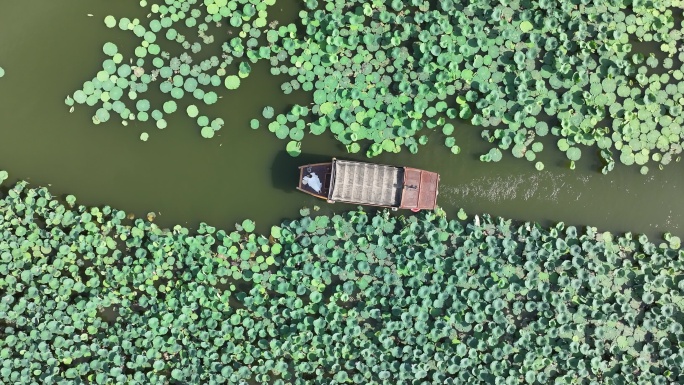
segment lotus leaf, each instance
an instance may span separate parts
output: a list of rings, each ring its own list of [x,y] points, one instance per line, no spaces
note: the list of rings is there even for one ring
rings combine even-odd
[[[525,33],[529,32],[535,27],[529,21],[525,20],[521,22],[519,27],[522,32]]]
[[[579,160],[581,156],[581,151],[579,150],[580,149],[575,147],[571,147],[567,149],[566,154],[569,160],[574,161]]]
[[[170,114],[176,111],[177,107],[176,101],[170,100],[163,104],[163,109],[166,114]]]
[[[113,56],[117,53],[118,49],[118,48],[114,43],[108,42],[103,45],[103,51],[106,55],[111,56]]]
[[[136,103],[136,109],[143,112],[148,111],[150,108],[150,104],[148,100],[144,99],[139,99]]]
[[[269,119],[271,119],[274,115],[274,111],[273,107],[267,106],[268,107],[264,107],[263,112],[262,114],[264,118]]]
[[[279,125],[275,132],[277,137],[280,139],[284,139],[288,137],[289,135],[290,130],[286,125],[282,124],[280,125]]]
[[[295,141],[294,140],[287,143],[286,150],[289,155],[295,157],[301,154],[301,142]]]
[[[254,231],[255,229],[255,223],[252,221],[248,219],[247,219],[242,222],[242,227],[245,231],[250,233]]]
[[[171,89],[171,96],[175,99],[182,99],[184,95],[184,93],[183,89],[174,87],[174,88]]]
[[[199,112],[198,108],[194,105],[189,105],[186,110],[187,114],[189,117],[194,118],[198,116]]]
[[[329,114],[334,111],[334,104],[330,102],[324,102],[319,108],[320,113],[325,115]]]
[[[241,62],[239,66],[239,71],[238,75],[240,78],[244,78],[248,76],[251,72],[251,67],[248,62]]]
[[[215,104],[218,99],[218,97],[216,93],[212,91],[205,93],[203,97],[203,101],[208,105]]]
[[[240,85],[240,80],[239,76],[231,75],[226,77],[225,82],[225,87],[230,90],[237,89]]]
[[[108,29],[109,28],[114,28],[117,24],[115,17],[109,15],[105,17],[104,22]]]
[[[201,136],[208,139],[213,137],[215,132],[213,128],[205,126],[206,127],[202,127],[201,132]]]

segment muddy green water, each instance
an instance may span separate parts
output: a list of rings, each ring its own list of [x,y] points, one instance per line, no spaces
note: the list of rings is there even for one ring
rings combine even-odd
[[[95,75],[104,57],[101,47],[108,40],[126,49],[131,34],[105,28],[104,16],[146,17],[136,2],[109,2],[88,0],[23,2],[0,0],[0,64],[7,72],[0,82],[0,168],[9,171],[11,180],[24,179],[35,185],[49,186],[54,194],[75,194],[82,205],[111,205],[142,216],[151,211],[159,213],[156,222],[163,226],[182,224],[193,227],[201,221],[225,228],[248,217],[255,220],[261,229],[298,214],[301,207],[321,206],[321,212],[341,211],[354,207],[340,204],[330,205],[296,191],[297,165],[338,157],[356,160],[328,135],[304,138],[302,156],[293,159],[283,152],[285,144],[264,128],[251,131],[248,121],[259,116],[264,105],[273,105],[277,111],[294,102],[306,102],[307,94],[284,96],[279,88],[282,78],[271,77],[266,63],[258,65],[237,91],[217,91],[223,96],[217,104],[202,110],[212,117],[222,117],[226,122],[218,137],[203,140],[195,123],[180,112],[169,117],[169,127],[161,131],[149,123],[133,123],[126,127],[115,121],[96,126],[90,121],[94,110],[79,105],[70,115],[63,99]],[[675,162],[661,171],[656,169],[646,176],[640,175],[637,167],[618,166],[607,176],[601,175],[599,158],[586,150],[574,171],[569,170],[566,159],[553,153],[553,142],[545,143],[547,149],[540,158],[547,168],[538,173],[532,163],[505,155],[502,163],[480,163],[477,157],[489,148],[480,138],[478,128],[456,122],[458,141],[464,152],[454,157],[442,143],[441,133],[433,133],[430,144],[414,156],[407,153],[380,156],[373,161],[429,169],[441,173],[439,204],[453,217],[461,206],[468,214],[483,213],[546,224],[562,221],[568,224],[597,226],[600,230],[618,232],[630,231],[659,237],[666,231],[682,234],[684,229],[684,165]],[[280,20],[293,20],[298,10],[279,2],[274,8]],[[137,139],[144,130],[151,135],[147,143]]]

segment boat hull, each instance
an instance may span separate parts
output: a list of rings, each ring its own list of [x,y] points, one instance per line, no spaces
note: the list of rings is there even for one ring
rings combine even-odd
[[[325,199],[330,203],[339,202],[397,209],[409,209],[413,211],[426,210],[435,210],[440,176],[437,173],[409,167],[400,167],[374,164],[370,163],[339,160],[333,158],[332,162],[311,164],[299,167],[300,174],[297,189],[303,192],[321,199]]]

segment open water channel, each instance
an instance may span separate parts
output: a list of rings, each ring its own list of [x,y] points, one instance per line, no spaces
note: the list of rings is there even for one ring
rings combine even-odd
[[[308,95],[283,95],[279,87],[284,78],[272,77],[266,64],[258,65],[237,91],[217,90],[222,100],[203,110],[213,117],[222,117],[226,124],[214,139],[201,138],[197,125],[184,114],[184,106],[168,119],[170,125],[162,131],[150,123],[132,123],[125,127],[115,120],[96,126],[90,119],[95,110],[79,105],[71,115],[63,100],[97,72],[104,58],[101,45],[110,40],[125,49],[130,33],[104,27],[103,18],[108,15],[145,18],[146,13],[134,2],[109,2],[88,0],[23,2],[0,0],[0,64],[7,72],[0,82],[0,168],[10,172],[10,181],[25,179],[35,186],[48,186],[54,194],[75,194],[80,204],[114,206],[141,217],[152,211],[158,214],[155,222],[164,227],[179,224],[193,227],[201,221],[227,229],[246,218],[254,219],[261,230],[286,218],[298,216],[300,207],[321,206],[321,212],[342,211],[354,206],[326,203],[296,191],[297,165],[334,158],[363,159],[363,155],[352,156],[328,134],[303,139],[303,155],[293,159],[283,151],[285,144],[266,129],[250,130],[249,119],[260,118],[263,107],[270,104],[280,111],[290,104],[306,102]],[[599,157],[586,149],[573,172],[564,156],[555,154],[553,142],[545,143],[546,151],[540,157],[547,167],[539,173],[532,163],[506,155],[500,163],[481,163],[477,157],[488,150],[477,128],[455,121],[458,142],[463,152],[453,156],[442,143],[441,133],[435,132],[430,143],[415,155],[408,153],[383,155],[371,161],[429,169],[441,173],[439,203],[452,218],[461,207],[469,214],[484,213],[518,220],[595,226],[601,231],[645,233],[651,237],[659,237],[665,232],[684,233],[684,164],[672,163],[661,172],[654,166],[646,177],[635,167],[618,166],[606,176],[601,174]],[[297,8],[279,3],[274,7],[280,20],[294,20]],[[146,143],[138,139],[143,130],[151,135]],[[217,42],[229,37],[216,35]]]

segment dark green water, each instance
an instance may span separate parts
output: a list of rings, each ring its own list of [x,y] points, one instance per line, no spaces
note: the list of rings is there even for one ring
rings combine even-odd
[[[319,205],[322,211],[341,211],[353,206],[330,205],[296,191],[297,165],[333,158],[364,159],[350,156],[331,136],[305,137],[302,156],[293,159],[283,152],[285,144],[265,129],[250,130],[248,120],[260,116],[263,106],[272,105],[278,110],[296,102],[306,102],[306,94],[285,96],[279,89],[283,78],[271,77],[266,63],[258,65],[237,91],[217,90],[223,99],[203,111],[226,122],[218,137],[203,140],[195,123],[180,111],[169,118],[169,126],[161,132],[151,123],[132,123],[125,127],[115,121],[96,126],[90,121],[94,110],[81,105],[70,115],[63,99],[95,75],[104,57],[101,44],[111,40],[124,49],[130,35],[119,30],[107,30],[102,21],[108,15],[145,18],[146,13],[134,2],[112,2],[77,0],[66,2],[22,2],[0,0],[0,64],[7,72],[0,82],[0,168],[9,171],[12,180],[25,179],[35,185],[48,185],[54,194],[75,194],[80,204],[114,206],[143,217],[150,210],[160,214],[155,221],[162,226],[181,224],[192,226],[202,221],[224,228],[250,217],[263,229],[287,217],[297,216],[300,208]],[[661,236],[665,232],[681,233],[684,226],[684,191],[683,164],[674,162],[662,171],[653,168],[649,175],[641,176],[637,167],[618,166],[607,176],[601,175],[599,159],[587,150],[572,172],[563,156],[553,154],[553,142],[545,143],[547,149],[540,157],[547,169],[538,173],[532,163],[505,155],[502,163],[479,163],[478,156],[489,149],[479,136],[479,128],[457,123],[457,139],[464,152],[454,157],[442,144],[442,133],[434,132],[430,144],[413,157],[408,152],[374,158],[375,162],[424,168],[442,173],[439,204],[453,217],[461,206],[468,214],[484,213],[522,220],[597,226],[601,231],[646,233],[650,236]],[[297,11],[279,3],[274,7],[279,18],[292,21]],[[144,130],[151,135],[147,143],[137,139]]]

